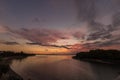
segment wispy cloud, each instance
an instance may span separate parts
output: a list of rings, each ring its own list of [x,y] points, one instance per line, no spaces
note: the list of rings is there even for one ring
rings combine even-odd
[[[53,43],[60,39],[67,39],[70,37],[68,36],[67,36],[63,33],[59,31],[55,30],[47,29],[31,29],[23,28],[17,31],[15,31],[17,35],[18,34],[22,36],[22,37],[30,41],[38,43],[47,44]]]
[[[15,42],[3,42],[3,44],[10,45],[19,45],[19,43]]]
[[[79,32],[81,31],[77,31],[75,32],[71,35],[77,39],[84,39],[85,37],[85,33]]]
[[[33,45],[37,45],[49,47],[53,47],[60,48],[70,49],[72,48],[68,47],[72,45],[60,45],[62,46],[56,45],[47,44],[37,43],[27,43],[25,44]]]
[[[87,25],[88,33],[88,34],[83,36],[89,41],[90,40],[105,39],[111,39],[113,36],[112,32],[116,30],[120,29],[119,26],[120,28],[120,12],[118,10],[120,9],[120,5],[119,7],[118,5],[120,1],[118,0],[112,0],[108,1],[104,4],[106,4],[106,7],[109,7],[106,9],[108,9],[111,7],[107,4],[111,4],[112,7],[113,5],[114,11],[112,15],[112,23],[108,25],[106,25],[100,22],[96,21],[96,18],[100,15],[99,10],[100,12],[99,8],[100,9],[98,5],[97,6],[97,1],[95,0],[75,0],[76,4],[77,4],[78,12],[78,18],[80,23],[82,22],[80,21],[85,22],[89,25]],[[79,37],[82,36],[78,34],[81,32],[77,32],[77,34],[75,34],[75,37]],[[104,9],[102,13],[102,14],[106,15],[107,13],[107,12],[105,13]],[[101,2],[104,2],[104,0],[101,0]]]
[[[118,44],[118,42],[116,42],[116,40],[119,41],[118,36],[119,38],[119,34],[114,36],[112,32],[116,30],[114,30],[109,29],[112,27],[107,28],[109,27],[98,23],[93,22],[95,23],[93,24],[92,22],[93,27],[92,25],[93,29],[94,27],[96,28],[92,30],[94,31],[89,34],[90,35],[85,35],[85,34],[78,31],[77,31],[73,33],[69,33],[69,36],[63,32],[58,30],[44,29],[34,29],[22,28],[18,30],[11,30],[11,29],[7,27],[3,27],[6,29],[4,31],[10,32],[14,34],[20,35],[23,38],[29,41],[32,41],[28,43],[25,44],[32,45],[37,45],[49,47],[63,48],[70,49],[74,49],[79,50],[84,49],[88,49],[96,47],[96,48],[106,46],[108,46],[109,43],[109,47],[111,45],[117,44],[116,43]],[[82,40],[85,42],[71,45],[54,45],[51,43],[55,43],[59,40],[71,39],[70,38],[73,37],[79,39],[77,40]],[[18,45],[18,43],[16,42],[4,42],[4,44],[9,45]],[[102,40],[106,40],[104,42],[102,41],[97,42],[96,40],[98,40],[98,39]],[[96,29],[97,25],[99,27],[101,27],[101,29]],[[94,41],[91,43],[89,43],[89,41]],[[87,36],[87,39],[84,38]]]
[[[7,26],[0,26],[0,33],[5,33],[9,32],[9,30]]]

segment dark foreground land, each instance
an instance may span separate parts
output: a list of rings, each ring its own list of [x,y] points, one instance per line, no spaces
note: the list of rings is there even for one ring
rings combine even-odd
[[[120,51],[118,50],[104,50],[99,49],[95,50],[91,50],[88,52],[81,52],[76,54],[76,56],[72,57],[76,59],[92,62],[94,62],[99,63],[97,62],[101,63],[114,64],[119,64],[120,62]]]
[[[0,51],[0,80],[23,80],[21,76],[20,76],[11,69],[9,65],[13,62],[11,61],[15,59],[17,60],[21,60],[29,56],[33,56],[35,54],[26,54],[22,52],[18,53],[13,52],[9,51]]]

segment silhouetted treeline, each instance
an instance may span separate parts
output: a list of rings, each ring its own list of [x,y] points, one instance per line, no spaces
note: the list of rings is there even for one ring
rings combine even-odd
[[[31,56],[36,54],[29,54],[22,52],[18,52],[6,51],[0,51],[0,57],[6,57],[19,56]]]
[[[99,49],[95,50],[91,50],[88,52],[82,52],[75,54],[77,55],[72,58],[79,59],[88,59],[91,60],[89,59],[99,60],[108,61],[115,62],[113,61],[118,62],[120,62],[120,51],[118,50],[106,50]]]

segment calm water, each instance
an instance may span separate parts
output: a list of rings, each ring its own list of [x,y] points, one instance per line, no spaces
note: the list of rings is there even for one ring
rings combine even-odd
[[[31,79],[32,80],[120,80],[120,68],[119,66],[115,66],[99,64],[92,63],[86,62],[81,61],[72,59],[72,56],[65,55],[63,56],[55,56],[49,55],[51,56],[44,55],[41,55],[37,56],[29,57],[20,61],[16,60],[13,60],[12,65],[11,63],[11,68],[17,73],[23,77],[24,79],[25,80]]]

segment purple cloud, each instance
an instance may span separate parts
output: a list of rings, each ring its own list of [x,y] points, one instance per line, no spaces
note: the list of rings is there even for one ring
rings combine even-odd
[[[63,39],[69,39],[69,36],[67,36],[63,33],[57,30],[45,29],[31,29],[23,28],[17,31],[15,32],[20,35],[24,38],[30,41],[37,43],[47,44],[54,43],[58,40]]]

